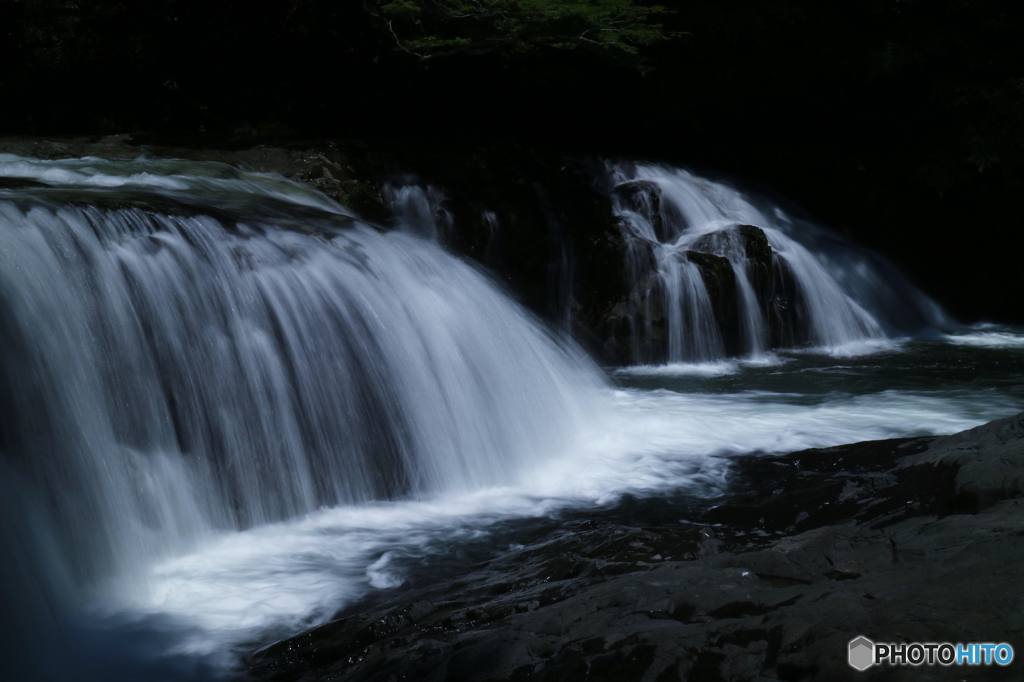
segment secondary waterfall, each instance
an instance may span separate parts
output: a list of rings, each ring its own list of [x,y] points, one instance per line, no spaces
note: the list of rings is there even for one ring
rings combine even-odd
[[[451,229],[453,219],[451,213],[444,208],[445,195],[441,189],[432,185],[423,186],[415,176],[404,176],[385,183],[382,188],[383,198],[394,216],[394,224],[396,229],[419,235],[431,240],[443,242]]]
[[[806,220],[792,217],[769,201],[679,169],[659,166],[618,164],[610,166],[614,204],[628,238],[627,274],[629,278],[628,335],[634,362],[703,362],[731,355],[762,355],[767,349],[805,345],[837,349],[856,343],[950,324],[941,310],[880,256],[855,247]]]
[[[5,487],[23,488],[24,505],[5,498],[5,538],[23,546],[12,550],[29,563],[44,553],[80,587],[112,574],[131,574],[135,566],[185,549],[212,532],[245,528],[335,505],[463,491],[516,482],[520,472],[571,447],[602,378],[581,354],[559,343],[477,271],[427,240],[398,231],[383,233],[361,224],[324,197],[274,177],[240,173],[222,165],[147,161],[112,163],[96,159],[43,162],[0,156],[0,459]],[[27,526],[49,529],[33,548],[25,548]]]

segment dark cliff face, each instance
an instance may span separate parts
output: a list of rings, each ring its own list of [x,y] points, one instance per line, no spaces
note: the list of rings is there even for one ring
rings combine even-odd
[[[451,213],[452,231],[440,238],[446,246],[490,268],[531,309],[554,322],[571,311],[576,320],[592,330],[601,323],[609,303],[614,301],[623,289],[624,245],[608,194],[600,184],[599,165],[591,161],[516,144],[472,148],[389,145],[367,150],[358,163],[366,177],[379,182],[390,174],[412,171],[422,184],[439,187],[445,195],[444,208]]]

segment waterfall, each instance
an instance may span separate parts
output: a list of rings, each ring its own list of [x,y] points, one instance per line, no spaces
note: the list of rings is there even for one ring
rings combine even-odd
[[[419,235],[431,240],[443,242],[451,231],[453,219],[451,213],[444,206],[446,196],[441,189],[433,185],[423,185],[415,176],[407,175],[384,184],[382,189],[385,202],[393,214],[395,227],[400,230]]]
[[[604,502],[625,491],[664,490],[722,479],[721,453],[779,448],[777,432],[799,434],[784,447],[809,447],[838,442],[835,433],[816,441],[777,416],[754,420],[766,409],[758,399],[609,389],[599,369],[570,341],[574,278],[587,257],[577,227],[546,206],[543,186],[533,186],[545,227],[522,240],[522,223],[470,201],[480,226],[479,257],[500,267],[512,241],[527,249],[546,236],[547,271],[541,262],[538,304],[565,313],[544,327],[478,267],[451,254],[467,215],[437,187],[402,177],[384,187],[395,229],[379,230],[321,194],[271,174],[248,173],[217,163],[143,159],[118,163],[95,158],[47,162],[0,154],[0,608],[6,628],[0,646],[16,678],[67,679],[83,674],[61,663],[92,647],[84,608],[115,592],[139,614],[186,618],[186,627],[234,628],[230,641],[251,644],[279,622],[296,629],[337,611],[337,575],[353,586],[343,599],[400,584],[386,572],[392,546],[428,527],[418,542],[461,532],[460,514],[444,504],[496,515]],[[886,262],[755,196],[678,169],[622,165],[611,167],[614,207],[624,233],[628,297],[600,301],[620,313],[630,336],[622,347],[645,362],[704,361],[798,345],[838,346],[943,325],[942,312]],[[842,417],[808,408],[805,418],[830,427]],[[840,430],[845,441],[864,431],[855,419]],[[126,648],[113,632],[103,655]],[[247,617],[275,598],[265,619]],[[859,419],[868,409],[854,403],[847,411]],[[407,519],[434,513],[421,528]],[[749,422],[755,436],[734,437]]]
[[[479,272],[430,241],[402,231],[382,233],[355,221],[341,206],[277,177],[240,173],[220,164],[141,161],[117,164],[96,159],[44,162],[0,156],[0,177],[19,178],[0,193],[0,463],[23,483],[47,523],[72,583],[80,586],[186,549],[211,533],[286,519],[330,505],[460,492],[516,482],[521,472],[562,452],[575,442],[602,379],[583,354],[559,342]]]
[[[770,348],[806,346],[840,349],[851,344],[950,325],[942,310],[881,257],[847,243],[810,222],[795,218],[765,199],[679,169],[653,165],[609,164],[613,203],[627,241],[629,345],[634,362],[702,362],[734,355],[760,356]]]

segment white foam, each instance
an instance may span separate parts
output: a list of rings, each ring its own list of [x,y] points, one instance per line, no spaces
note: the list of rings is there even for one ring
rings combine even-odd
[[[205,654],[252,638],[269,629],[292,632],[324,620],[369,591],[394,589],[406,581],[399,559],[449,551],[451,541],[486,536],[492,523],[502,519],[544,516],[566,507],[588,507],[610,503],[626,492],[643,494],[682,487],[699,496],[719,492],[727,477],[727,455],[752,452],[781,453],[871,439],[952,433],[1019,410],[1021,403],[993,392],[883,392],[864,396],[828,395],[809,405],[805,396],[751,391],[732,394],[687,394],[670,391],[615,390],[608,396],[614,408],[593,423],[588,442],[526,472],[520,485],[426,499],[324,509],[298,520],[222,535],[189,554],[154,565],[143,588],[131,592],[115,586],[98,602],[106,609],[170,615],[201,629],[181,642],[180,651]]]
[[[845,358],[858,357],[883,353],[898,351],[907,343],[908,338],[869,338],[850,341],[845,343],[827,346],[818,346],[805,348],[787,349],[786,353],[797,354],[810,354],[825,355],[838,358]]]
[[[691,363],[679,362],[660,365],[635,365],[613,369],[613,374],[621,376],[641,376],[662,377],[685,376],[710,377],[736,374],[746,368],[769,367],[780,366],[791,360],[772,353],[763,353],[758,355],[713,362]]]
[[[662,365],[638,365],[619,368],[615,370],[613,374],[631,376],[719,376],[737,373],[741,368],[739,362],[729,361],[721,361],[719,362],[691,363],[683,363],[679,362]]]
[[[975,347],[996,348],[1024,348],[1024,334],[1010,332],[989,331],[991,332],[977,332],[947,335],[943,338],[950,343]]]
[[[269,628],[295,630],[326,618],[351,601],[374,589],[393,589],[406,580],[394,560],[401,555],[428,553],[432,543],[479,535],[488,524],[499,518],[532,516],[549,512],[555,505],[519,491],[492,489],[468,495],[422,501],[396,502],[326,509],[296,520],[218,536],[189,554],[153,565],[143,589],[126,590],[124,584],[110,582],[97,597],[93,609],[108,614],[124,611],[169,616],[201,629],[183,641],[177,651],[201,654],[213,652],[231,643],[246,640]]]

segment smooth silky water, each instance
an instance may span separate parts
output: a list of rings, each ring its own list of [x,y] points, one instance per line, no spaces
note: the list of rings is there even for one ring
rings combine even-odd
[[[728,486],[732,455],[778,453],[869,439],[950,433],[1024,410],[1024,332],[990,325],[956,329],[915,290],[893,296],[914,308],[919,334],[907,336],[871,303],[878,289],[903,280],[863,269],[828,286],[845,307],[831,333],[825,319],[817,347],[771,351],[754,335],[743,358],[703,357],[661,365],[603,370],[517,305],[484,272],[447,253],[430,238],[438,211],[409,210],[422,202],[414,189],[391,186],[399,230],[381,233],[327,198],[274,176],[244,173],[218,164],[144,160],[120,164],[92,158],[51,163],[0,155],[0,279],[0,538],[2,545],[3,652],[16,679],[194,679],[222,677],[250,649],[316,624],[365,597],[447,577],[469,553],[492,555],[574,515],[612,514],[624,496],[693,498],[718,494]],[[820,253],[791,226],[786,248],[817,266],[840,253]],[[701,179],[718,194],[736,191]]]

